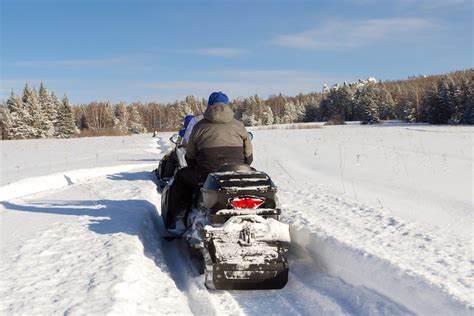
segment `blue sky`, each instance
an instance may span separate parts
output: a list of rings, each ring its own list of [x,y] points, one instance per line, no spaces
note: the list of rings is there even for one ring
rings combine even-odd
[[[470,0],[418,0],[380,1],[370,0],[348,1],[248,1],[244,0],[228,1],[66,0],[1,0],[1,99],[6,99],[12,90],[19,94],[26,81],[35,86],[42,80],[49,89],[61,95],[66,93],[74,104],[96,100],[125,101],[173,101],[191,94],[201,98],[216,90],[225,91],[232,99],[257,94],[266,99],[271,94],[295,95],[300,92],[320,91],[323,84],[357,80],[371,76],[382,80],[403,79],[411,75],[443,73],[473,67],[473,6]]]

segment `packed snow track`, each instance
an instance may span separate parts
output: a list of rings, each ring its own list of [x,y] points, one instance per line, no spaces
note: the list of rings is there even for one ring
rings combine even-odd
[[[46,314],[117,313],[121,314],[162,313],[176,313],[204,315],[243,314],[257,315],[269,312],[283,315],[332,314],[405,314],[407,310],[388,299],[366,288],[350,286],[338,278],[329,276],[320,271],[317,260],[299,247],[291,247],[290,263],[291,269],[289,282],[283,290],[261,291],[210,291],[205,288],[203,276],[198,274],[181,241],[164,241],[159,234],[159,199],[151,173],[147,169],[100,176],[59,189],[50,190],[2,202],[4,214],[2,221],[17,220],[17,225],[28,229],[15,232],[11,231],[19,245],[9,261],[2,263],[2,314]],[[34,236],[22,234],[32,230],[38,231]]]

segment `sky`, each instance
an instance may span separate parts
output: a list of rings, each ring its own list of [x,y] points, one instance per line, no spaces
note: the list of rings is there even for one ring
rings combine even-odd
[[[47,88],[60,96],[65,94],[76,104],[94,101],[129,102],[172,102],[190,95],[204,99],[213,91],[224,91],[232,99],[258,94],[262,98],[281,93],[287,95],[321,91],[323,85],[372,77],[383,80],[403,79],[415,75],[439,74],[473,67],[473,5],[471,0],[403,0],[395,1],[371,0],[295,1],[283,0],[163,1],[141,0],[1,0],[1,73],[0,100],[6,100],[11,92],[20,94],[26,82],[37,87],[43,81]]]

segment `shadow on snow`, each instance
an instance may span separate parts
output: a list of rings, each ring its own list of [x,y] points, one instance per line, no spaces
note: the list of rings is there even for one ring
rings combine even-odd
[[[110,200],[104,199],[102,200],[81,200],[59,201],[47,201],[39,203],[29,203],[25,205],[17,204],[9,202],[0,202],[7,210],[37,213],[55,214],[77,216],[86,216],[91,217],[89,225],[90,230],[99,234],[107,234],[124,233],[137,236],[140,232],[140,227],[144,219],[152,215],[156,210],[155,206],[146,200]]]
[[[152,171],[143,171],[139,172],[123,172],[107,176],[108,180],[127,181],[155,181],[156,179]]]

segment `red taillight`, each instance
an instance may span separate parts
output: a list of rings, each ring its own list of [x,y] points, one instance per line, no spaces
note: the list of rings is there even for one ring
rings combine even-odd
[[[235,198],[231,200],[231,204],[235,207],[239,209],[248,208],[252,209],[257,208],[264,203],[263,199],[248,197],[245,197],[241,198]]]

